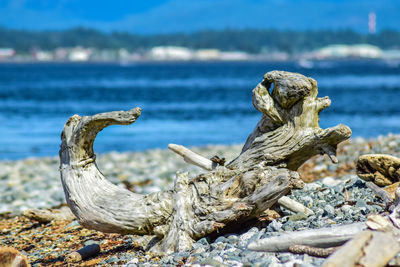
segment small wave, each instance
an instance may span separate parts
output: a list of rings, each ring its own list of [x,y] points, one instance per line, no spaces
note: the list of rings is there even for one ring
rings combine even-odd
[[[202,77],[200,78],[170,79],[150,79],[146,78],[132,79],[121,78],[103,79],[79,79],[57,80],[35,81],[31,81],[27,82],[21,81],[9,83],[0,83],[0,89],[13,89],[15,90],[29,88],[35,89],[58,88],[72,89],[73,88],[103,88],[107,89],[120,88],[173,88],[180,87],[213,88],[219,87],[220,88],[230,88],[234,89],[237,88],[250,87],[254,86],[255,82],[252,78],[231,78],[227,77],[221,78],[212,78]]]
[[[317,75],[313,78],[318,82],[318,87],[330,88],[334,87],[343,90],[355,88],[373,89],[382,88],[400,88],[400,75],[341,75],[323,76]]]

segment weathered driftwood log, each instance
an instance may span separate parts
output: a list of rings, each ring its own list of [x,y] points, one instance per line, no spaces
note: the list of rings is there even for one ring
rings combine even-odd
[[[391,206],[389,210],[393,210],[389,217],[385,217],[378,215],[370,215],[366,223],[357,223],[341,226],[285,233],[279,236],[262,239],[249,244],[249,249],[264,251],[288,251],[301,252],[314,251],[315,247],[332,247],[348,240],[343,246],[331,255],[323,265],[325,267],[341,267],[345,266],[352,267],[358,266],[371,267],[385,266],[400,250],[400,187],[396,189],[394,204],[390,194],[376,185],[376,183],[382,186],[388,183],[382,183],[382,181],[396,181],[399,159],[388,155],[365,155],[360,157],[357,163],[357,167],[358,175],[365,180],[374,182],[367,182],[367,186],[383,199],[387,206]],[[314,248],[307,247],[304,249],[303,244]]]
[[[218,164],[194,152],[183,146],[174,144],[169,144],[168,147],[171,150],[180,155],[184,158],[185,162],[198,166],[206,170],[210,170],[215,169]],[[286,196],[282,196],[282,197],[278,199],[277,203],[287,209],[297,213],[301,212],[308,216],[314,214],[314,212],[300,203]]]
[[[294,253],[315,253],[324,252],[317,249],[318,247],[323,248],[334,247],[346,243],[330,256],[324,264],[325,267],[339,267],[346,266],[350,267],[361,266],[369,267],[376,266],[383,266],[397,254],[400,250],[400,230],[393,221],[400,220],[397,218],[392,218],[393,212],[391,218],[383,217],[379,215],[370,215],[366,223],[356,223],[325,228],[283,233],[282,235],[266,238],[250,243],[248,247],[251,250],[275,252],[280,251],[290,251]]]
[[[385,217],[378,215],[370,215],[366,223],[357,223],[346,225],[318,229],[284,233],[283,235],[258,240],[249,244],[248,248],[253,250],[266,251],[288,251],[301,252],[314,251],[315,247],[332,247],[348,241],[339,249],[330,256],[324,264],[325,267],[339,267],[346,266],[350,267],[361,266],[367,267],[380,266],[385,266],[400,250],[400,187],[396,190],[393,210],[389,217]],[[365,180],[374,182],[381,185],[381,181],[384,181],[383,177],[388,181],[397,177],[396,171],[400,168],[397,164],[399,159],[386,155],[364,155],[359,158],[357,165],[358,175]],[[391,205],[393,201],[389,193],[380,188],[372,182],[367,182],[367,186],[382,198],[387,205]],[[305,247],[304,249],[303,245],[311,246],[313,248]]]
[[[279,251],[289,251],[289,247],[296,245],[303,245],[315,247],[326,248],[337,246],[341,245],[359,233],[367,228],[365,223],[355,223],[353,224],[334,226],[325,228],[305,230],[301,231],[287,232],[280,235],[261,239],[253,242],[248,245],[248,249],[258,251],[278,252]]]
[[[377,267],[386,265],[386,263],[396,255],[400,247],[395,238],[389,233],[367,230],[360,233],[329,257],[323,265],[325,267],[352,267],[359,266],[370,267],[374,266]]]
[[[388,218],[383,217],[379,215],[371,215],[366,223],[366,224],[369,229],[359,233],[355,237],[340,248],[325,261],[323,265],[325,267],[354,267],[358,266],[373,267],[385,266],[400,250],[400,230],[393,225]]]
[[[256,109],[262,112],[262,118],[246,142],[240,155],[226,166],[218,166],[210,171],[190,179],[187,174],[178,173],[173,190],[145,195],[139,195],[116,186],[107,181],[96,166],[93,143],[98,132],[112,124],[128,125],[134,122],[140,114],[139,108],[128,111],[109,112],[85,117],[74,115],[66,123],[61,137],[60,162],[61,178],[68,205],[83,226],[107,232],[156,235],[160,240],[152,249],[165,252],[178,251],[190,248],[193,241],[211,233],[231,223],[237,224],[255,217],[274,204],[281,197],[289,193],[292,188],[302,183],[296,169],[308,159],[317,154],[328,154],[333,162],[337,161],[335,156],[337,144],[350,137],[351,131],[347,126],[341,125],[326,129],[320,129],[318,113],[331,104],[328,98],[317,98],[317,81],[299,74],[277,71],[273,71],[264,75],[264,79],[253,91],[253,103]]]

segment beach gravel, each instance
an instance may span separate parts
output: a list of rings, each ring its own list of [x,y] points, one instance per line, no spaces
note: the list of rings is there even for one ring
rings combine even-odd
[[[41,223],[21,216],[21,212],[29,208],[53,208],[61,205],[65,202],[58,171],[58,158],[32,158],[15,161],[0,161],[0,246],[11,246],[22,252],[33,266],[49,266],[66,265],[65,256],[89,244],[100,244],[101,251],[97,256],[81,262],[78,266],[178,266],[294,266],[320,266],[324,259],[310,256],[287,253],[254,252],[247,249],[247,245],[252,241],[285,232],[365,221],[369,214],[380,213],[384,211],[383,201],[373,193],[355,173],[355,163],[359,155],[370,153],[385,153],[395,156],[400,156],[400,136],[390,135],[371,139],[355,138],[340,146],[338,152],[339,164],[333,165],[327,157],[314,157],[301,167],[299,171],[307,183],[304,189],[293,190],[289,197],[302,203],[314,211],[314,215],[296,214],[281,207],[280,217],[270,222],[263,221],[244,228],[239,232],[204,238],[197,241],[190,250],[161,257],[142,250],[135,236],[103,233],[81,227],[77,221],[55,221],[48,223]],[[98,164],[101,171],[111,182],[138,193],[147,193],[172,188],[175,171],[188,171],[191,176],[204,172],[198,168],[187,164],[175,154],[167,150],[150,150],[145,152],[108,153],[98,156]],[[192,149],[209,158],[215,155],[231,160],[240,153],[240,145],[228,146],[215,145]]]

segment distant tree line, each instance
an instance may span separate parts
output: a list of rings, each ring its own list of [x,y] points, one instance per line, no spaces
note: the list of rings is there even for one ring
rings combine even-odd
[[[400,32],[392,30],[384,30],[374,35],[358,33],[352,30],[330,30],[308,31],[283,31],[267,29],[244,29],[206,30],[190,33],[155,34],[151,35],[141,35],[124,32],[117,32],[105,33],[97,30],[80,27],[61,31],[33,31],[9,29],[0,26],[0,47],[10,47],[20,52],[27,52],[34,48],[46,50],[52,50],[58,47],[72,47],[76,46],[91,47],[102,49],[114,49],[125,48],[131,51],[143,50],[156,46],[182,46],[195,49],[208,48],[214,48],[227,51],[245,51],[251,53],[258,53],[271,50],[288,52],[288,53],[308,51],[331,44],[347,44],[368,43],[384,49],[400,48]]]

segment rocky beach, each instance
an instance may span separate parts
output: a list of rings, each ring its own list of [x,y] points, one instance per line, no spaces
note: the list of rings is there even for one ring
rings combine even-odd
[[[67,255],[85,246],[97,243],[100,247],[100,252],[86,260],[74,264],[78,266],[116,266],[120,265],[135,266],[261,266],[319,266],[324,262],[324,258],[286,252],[278,253],[250,251],[247,247],[252,241],[284,232],[325,227],[361,221],[365,221],[368,215],[386,212],[384,202],[356,175],[355,164],[359,155],[374,153],[382,153],[400,157],[400,136],[388,135],[371,139],[355,138],[341,144],[338,150],[338,164],[332,164],[327,156],[315,156],[298,169],[307,185],[302,189],[293,190],[288,196],[296,200],[312,210],[315,214],[308,216],[302,213],[294,213],[282,207],[278,212],[261,217],[257,221],[242,226],[241,230],[201,239],[196,242],[190,251],[161,256],[144,251],[141,243],[137,236],[130,235],[108,234],[82,228],[76,220],[55,220],[48,222],[40,222],[22,215],[24,210],[59,208],[66,205],[58,171],[59,163],[57,157],[47,158],[30,158],[22,160],[0,162],[0,245],[15,248],[25,255],[32,266],[48,266],[67,265]],[[114,152],[98,155],[97,160],[99,168],[110,181],[137,193],[148,193],[172,188],[176,171],[189,172],[191,177],[202,172],[200,168],[185,163],[180,157],[168,150],[150,150],[143,152],[118,153]],[[240,153],[241,145],[224,146],[220,145],[197,147],[191,149],[208,158],[217,155],[230,161]],[[395,266],[400,259],[399,255],[388,264]]]

